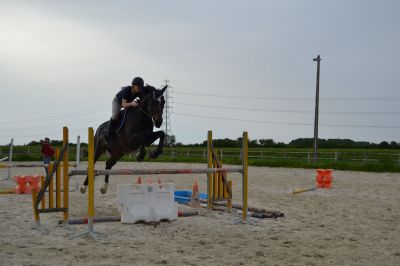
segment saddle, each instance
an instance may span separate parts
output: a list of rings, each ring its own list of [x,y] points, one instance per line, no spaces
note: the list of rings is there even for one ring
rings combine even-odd
[[[111,127],[106,125],[105,130],[109,130],[111,131],[109,132],[106,131],[105,134],[101,134],[101,136],[103,140],[106,144],[109,144],[114,138],[119,136],[120,133],[119,133],[125,122],[127,113],[126,109],[122,109],[124,110],[121,110],[116,121],[113,122],[115,123],[112,129],[107,127]],[[107,123],[111,123],[111,119],[110,121]]]

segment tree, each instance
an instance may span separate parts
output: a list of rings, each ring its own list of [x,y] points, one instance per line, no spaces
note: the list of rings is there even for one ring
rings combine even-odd
[[[379,145],[378,144],[379,148],[389,148],[389,143],[387,141],[382,141]]]
[[[39,146],[43,144],[43,140],[39,141],[41,142],[36,141],[32,141],[26,145],[30,146]]]
[[[399,147],[399,146],[395,141],[391,141],[390,144],[390,148],[391,148],[395,149]]]
[[[258,146],[258,142],[256,138],[255,140],[249,140],[249,142],[248,147],[249,147],[253,148]]]
[[[290,141],[289,145],[290,147],[299,148],[308,148],[313,146],[313,139],[311,138],[300,138]]]
[[[271,148],[275,146],[275,144],[273,140],[274,139],[260,139],[259,142],[262,147],[269,147]]]
[[[165,140],[165,146],[174,146],[176,142],[176,139],[174,135],[166,135]]]
[[[176,147],[180,147],[184,146],[183,143],[179,142],[178,141],[175,145]]]

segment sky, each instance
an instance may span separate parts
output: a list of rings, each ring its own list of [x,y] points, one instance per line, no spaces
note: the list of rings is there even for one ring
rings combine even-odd
[[[62,126],[68,126],[71,142],[75,142],[78,135],[87,143],[87,127],[95,128],[110,117],[112,99],[122,86],[129,85],[136,75],[155,87],[160,87],[169,81],[171,133],[183,144],[206,141],[207,130],[213,130],[214,138],[239,138],[247,130],[251,139],[272,139],[276,142],[288,142],[296,138],[313,138],[317,64],[312,59],[321,55],[320,89],[319,138],[341,138],[378,143],[385,141],[400,141],[400,54],[398,49],[400,45],[400,0],[335,0],[214,0],[194,1],[186,0],[154,1],[12,1],[0,0],[0,145],[7,145],[12,137],[18,145],[45,138],[62,139]]]

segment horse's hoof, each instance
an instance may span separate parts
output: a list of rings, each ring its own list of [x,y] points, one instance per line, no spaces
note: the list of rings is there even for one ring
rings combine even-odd
[[[161,154],[159,152],[155,151],[151,151],[149,155],[150,159],[155,159]]]
[[[145,155],[146,154],[141,155],[143,154],[138,154],[136,157],[137,162],[140,162],[144,161]]]
[[[87,188],[87,186],[82,185],[80,188],[80,192],[83,194],[86,192]]]
[[[108,185],[106,182],[101,188],[101,190],[100,188],[101,194],[106,194]]]

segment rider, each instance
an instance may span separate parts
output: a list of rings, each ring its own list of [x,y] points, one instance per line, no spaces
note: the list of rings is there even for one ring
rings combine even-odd
[[[46,137],[43,142],[41,152],[43,156],[44,167],[46,172],[46,175],[48,175],[48,169],[51,159],[52,155],[53,157],[55,152],[54,150],[51,146],[50,141],[50,139]]]
[[[113,100],[112,105],[112,116],[109,121],[108,126],[106,130],[106,137],[110,138],[111,132],[116,128],[117,121],[121,108],[138,107],[140,102],[141,92],[144,85],[144,80],[140,77],[135,77],[132,82],[132,86],[127,86],[122,88],[116,95]]]

